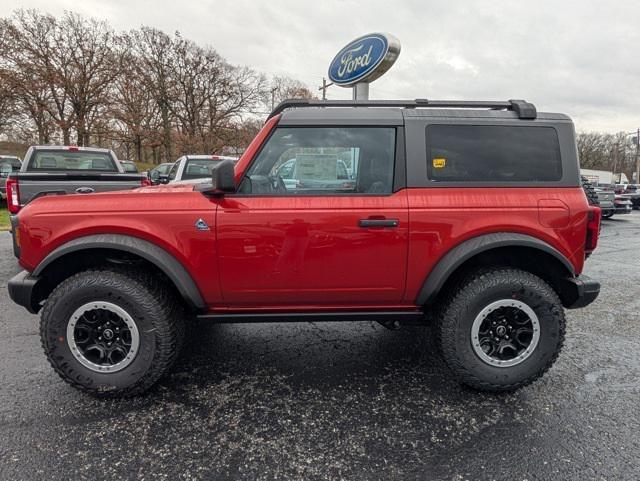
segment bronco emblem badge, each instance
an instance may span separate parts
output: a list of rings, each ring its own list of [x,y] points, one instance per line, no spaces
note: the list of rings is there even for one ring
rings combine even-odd
[[[197,230],[205,231],[209,231],[210,230],[208,224],[201,218],[200,218],[195,222],[195,226]]]

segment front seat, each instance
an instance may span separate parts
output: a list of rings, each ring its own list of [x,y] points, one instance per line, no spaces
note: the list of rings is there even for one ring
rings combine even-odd
[[[388,163],[382,158],[378,156],[372,156],[374,157],[369,157],[367,161],[361,164],[362,181],[360,187],[363,189],[358,191],[371,194],[383,194],[390,193],[392,188],[392,174],[390,171]]]

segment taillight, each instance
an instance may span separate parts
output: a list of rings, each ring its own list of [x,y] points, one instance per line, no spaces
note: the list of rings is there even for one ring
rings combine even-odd
[[[141,186],[144,187],[151,186],[152,184],[149,178],[145,177],[143,177],[141,181]]]
[[[10,177],[6,180],[6,185],[7,203],[8,209],[11,214],[16,214],[20,211],[19,192],[19,187],[17,179]]]
[[[590,207],[588,214],[587,231],[586,235],[585,248],[585,253],[590,253],[594,251],[597,246],[600,231],[601,213],[601,209],[598,207]]]

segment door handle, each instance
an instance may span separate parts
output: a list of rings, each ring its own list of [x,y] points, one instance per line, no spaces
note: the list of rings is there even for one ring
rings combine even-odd
[[[84,194],[93,193],[94,191],[94,189],[90,187],[80,187],[75,190],[76,193]]]
[[[366,228],[393,228],[398,227],[399,223],[399,219],[359,219],[359,227]]]

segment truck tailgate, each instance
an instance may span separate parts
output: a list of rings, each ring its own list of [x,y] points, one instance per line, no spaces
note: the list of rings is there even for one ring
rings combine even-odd
[[[141,186],[142,176],[138,174],[123,174],[115,173],[99,174],[93,173],[89,174],[75,173],[35,173],[23,172],[13,176],[18,178],[21,205],[25,205],[35,198],[44,195],[67,194],[101,192],[133,189]]]

